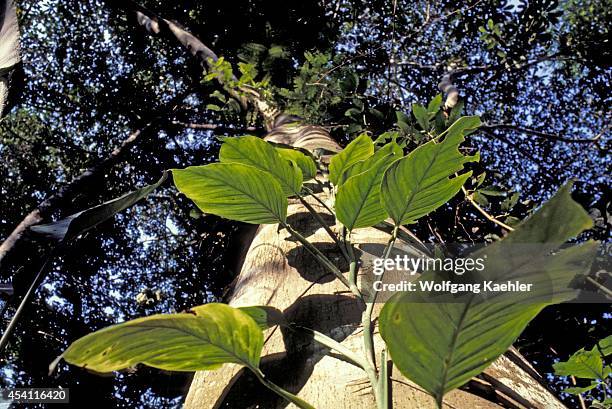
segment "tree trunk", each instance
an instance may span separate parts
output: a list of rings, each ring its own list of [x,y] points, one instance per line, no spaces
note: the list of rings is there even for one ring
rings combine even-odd
[[[12,0],[0,0],[0,119],[10,108],[10,94],[16,91],[15,87],[11,86],[12,78],[17,68],[21,61],[19,50],[19,31],[15,9],[15,6]]]
[[[262,225],[256,234],[245,257],[240,273],[235,281],[229,304],[233,306],[268,305],[282,310],[290,322],[322,332],[362,355],[361,317],[363,304],[344,289],[342,284],[318,264],[302,246],[291,239],[287,231],[275,225]],[[270,379],[318,408],[375,408],[374,397],[364,372],[303,335],[277,327],[267,330],[262,361],[262,370]],[[469,390],[456,390],[445,396],[445,405],[450,408],[481,408],[508,407],[565,408],[562,404],[536,380],[511,360],[503,356],[486,371],[483,378],[471,384]],[[229,364],[216,371],[205,371],[196,373],[187,396],[185,409],[231,408],[282,408],[290,405],[268,391],[247,371]],[[288,223],[312,242],[344,271],[348,270],[342,255],[329,237],[300,203],[290,201]],[[388,234],[375,228],[355,230],[352,240],[361,254],[360,282],[371,277],[374,258],[380,257],[388,240]],[[402,376],[394,367],[391,373],[391,395],[394,408],[434,408],[435,404],[432,398],[419,387]],[[302,126],[302,135],[293,128],[293,134],[299,136],[283,141],[303,146],[309,132]],[[415,248],[409,243],[397,241],[395,253],[415,252]],[[332,216],[313,199],[309,198],[311,205],[333,224]],[[376,330],[376,345],[379,357],[383,342]],[[316,128],[317,138],[323,138],[322,128],[311,126],[311,131]],[[273,131],[270,138],[278,141],[279,131]],[[324,201],[329,198],[323,191],[318,197]],[[376,317],[382,307],[382,302],[375,309]],[[385,277],[392,281],[392,272],[387,272]],[[428,313],[425,305],[422,313]],[[332,228],[337,232],[340,226]]]

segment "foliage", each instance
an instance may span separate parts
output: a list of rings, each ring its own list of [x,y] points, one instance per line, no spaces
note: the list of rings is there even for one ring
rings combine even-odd
[[[592,242],[549,255],[566,241],[592,226],[590,218],[570,196],[571,184],[567,184],[547,203],[504,240],[474,254],[488,261],[481,277],[495,283],[519,278],[539,284],[533,291],[512,295],[508,293],[468,294],[463,298],[443,302],[424,292],[398,293],[386,303],[380,315],[381,333],[394,363],[404,375],[414,381],[434,397],[440,409],[445,395],[485,369],[508,348],[543,307],[571,299],[576,295],[569,285],[576,275],[588,271],[596,248]],[[364,358],[319,334],[314,339],[336,350],[367,373],[379,409],[388,408],[388,374],[367,358],[374,353],[374,339],[371,331],[373,307],[378,291],[357,280],[358,260],[348,238],[343,244],[328,226],[324,226],[337,244],[349,247],[350,269],[347,280],[342,271],[287,222],[287,193],[301,198],[302,180],[300,168],[292,161],[287,161],[274,146],[255,137],[225,138],[220,151],[220,163],[172,170],[176,186],[204,212],[249,223],[278,223],[303,245],[323,267],[327,268],[366,306],[363,320],[365,353]],[[465,156],[458,150],[465,137],[480,125],[479,117],[462,117],[431,140],[404,156],[403,150],[392,141],[375,151],[373,139],[363,134],[329,160],[329,187],[337,191],[336,217],[348,231],[377,224],[390,214],[395,228],[382,257],[389,257],[401,225],[414,222],[449,201],[470,176],[471,171],[449,179],[477,156]],[[193,309],[193,313],[142,318],[99,331],[76,341],[62,356],[69,362],[100,371],[118,370],[139,363],[170,370],[214,369],[224,362],[240,363],[252,370],[263,384],[302,408],[310,405],[268,381],[258,368],[264,329],[277,324],[288,326],[279,311],[254,307],[240,312],[225,306],[209,304]],[[437,271],[425,271],[419,280],[442,281]],[[524,243],[542,245],[530,253],[513,247]],[[312,208],[307,207],[321,224],[325,223]],[[551,286],[539,285],[543,275]],[[556,228],[559,217],[563,217],[566,223]],[[427,314],[422,314],[423,302],[428,304]]]
[[[576,386],[564,389],[564,392],[570,394],[577,395],[592,391],[597,388],[604,390],[604,397],[607,386],[606,382],[612,373],[612,367],[609,362],[606,362],[607,357],[612,354],[612,334],[604,339],[601,340],[589,350],[583,348],[577,351],[566,360],[555,363],[553,367],[556,375],[567,376],[584,379],[589,381],[588,386]],[[602,403],[593,398],[593,406],[597,408],[600,407],[610,407],[610,402],[605,399]]]
[[[432,138],[418,124],[410,106],[420,102],[424,108],[431,97],[440,92],[436,85],[448,68],[472,68],[456,76],[466,115],[480,115],[485,125],[503,122],[570,138],[587,138],[605,132],[598,143],[566,143],[515,130],[482,127],[464,147],[467,155],[472,144],[482,153],[481,163],[467,165],[475,174],[464,187],[477,199],[476,178],[487,171],[480,187],[504,192],[502,196],[484,194],[486,211],[513,227],[569,178],[577,178],[574,198],[591,213],[596,227],[580,237],[609,237],[607,126],[609,122],[609,7],[602,1],[541,1],[396,2],[382,1],[363,2],[175,1],[146,0],[139,2],[160,16],[181,23],[236,69],[241,61],[257,68],[256,83],[268,78],[272,99],[312,124],[329,125],[333,136],[342,144],[362,133],[385,139],[378,147],[393,139],[410,150]],[[102,161],[134,131],[143,129],[141,141],[117,163],[44,219],[56,220],[114,198],[131,189],[154,182],[164,169],[201,165],[217,158],[219,144],[214,135],[262,134],[261,123],[211,80],[202,84],[202,68],[170,39],[148,36],[132,17],[100,0],[27,2],[17,0],[25,75],[21,105],[0,123],[0,234],[4,239],[38,203],[66,186],[85,169]],[[172,312],[219,299],[235,273],[234,256],[243,225],[210,215],[192,217],[193,204],[165,186],[147,199],[84,234],[57,258],[4,356],[2,385],[27,387],[44,385],[69,387],[75,406],[95,401],[104,406],[179,408],[187,377],[147,369],[101,378],[63,364],[52,378],[45,365],[74,339],[107,325],[153,313]],[[603,337],[608,319],[603,305],[573,305],[545,309],[516,344],[539,372],[548,372],[557,355],[568,356],[593,336]],[[503,235],[499,227],[485,219],[461,195],[409,227],[424,241],[495,241]],[[23,293],[51,247],[27,234],[24,241],[2,264],[1,280],[14,282],[16,296]],[[494,48],[488,49],[479,27],[488,28],[489,18],[501,31]],[[133,300],[147,290],[164,294],[159,300],[143,306]],[[189,90],[189,96],[173,111],[165,111],[169,99]],[[550,378],[555,391],[565,388],[565,378]],[[518,193],[518,202],[507,212],[502,203]],[[311,64],[305,54],[328,56]],[[190,128],[187,124],[214,125],[216,129]],[[547,52],[558,56],[533,65]],[[561,396],[570,405],[578,403],[573,397]]]
[[[433,292],[410,292],[397,294],[385,304],[380,318],[382,335],[386,342],[394,362],[403,374],[424,388],[435,397],[440,407],[445,394],[463,384],[483,370],[508,349],[527,325],[546,305],[566,301],[575,297],[575,292],[566,290],[576,275],[588,271],[596,249],[595,243],[589,243],[577,248],[571,248],[550,257],[550,250],[592,226],[591,220],[581,207],[571,200],[570,193],[571,185],[567,185],[537,212],[503,240],[471,256],[487,260],[479,278],[496,283],[518,280],[537,284],[533,290],[516,294],[503,292],[486,294],[468,293],[455,299],[444,300]],[[447,279],[444,274],[433,272],[423,274],[418,280],[440,282]],[[558,222],[558,214],[563,214],[565,218],[563,229],[552,229]],[[542,275],[551,281],[551,286],[541,285]],[[517,246],[518,242],[533,246],[541,243],[547,245],[537,247]],[[420,313],[425,302],[427,306],[426,314]]]

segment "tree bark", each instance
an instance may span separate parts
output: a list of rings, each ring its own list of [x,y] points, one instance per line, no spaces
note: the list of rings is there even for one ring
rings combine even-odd
[[[19,29],[15,10],[15,6],[12,0],[0,0],[0,119],[7,112],[10,107],[10,94],[16,91],[11,85],[12,77],[21,61],[19,49]]]
[[[290,322],[320,331],[360,354],[362,350],[361,321],[362,303],[345,290],[341,283],[318,264],[303,247],[291,239],[287,231],[275,225],[265,225],[260,227],[250,246],[228,301],[232,306],[268,305],[281,309]],[[374,397],[364,372],[306,337],[286,329],[274,328],[267,330],[262,362],[262,371],[273,381],[319,408],[375,408]],[[486,371],[484,378],[469,385],[469,390],[456,390],[445,396],[445,406],[451,408],[470,408],[521,407],[554,409],[565,407],[549,391],[512,360],[503,356]],[[185,409],[233,408],[283,408],[291,405],[269,392],[248,372],[235,365],[226,365],[218,371],[197,372],[187,395]],[[346,272],[347,267],[341,254],[327,234],[313,219],[302,204],[294,202],[289,205],[288,223],[305,236]],[[352,240],[361,254],[360,283],[372,276],[373,260],[381,255],[388,240],[388,234],[374,228],[356,230]],[[434,408],[435,404],[432,398],[419,387],[402,376],[396,368],[392,368],[391,397],[395,408]],[[326,219],[334,225],[333,217],[314,199],[308,198],[311,205]],[[398,242],[395,250],[397,254],[416,251],[410,243]],[[376,329],[376,345],[379,357],[383,342]],[[302,126],[302,137],[293,142],[298,144],[309,137]],[[382,298],[375,310],[376,317],[383,305]],[[316,127],[317,137],[322,138],[322,128]],[[393,280],[393,273],[387,272],[384,279]],[[329,197],[321,192],[318,197],[325,201]],[[422,313],[428,313],[425,305]],[[328,143],[335,144],[329,137]],[[337,224],[333,229],[340,230]]]

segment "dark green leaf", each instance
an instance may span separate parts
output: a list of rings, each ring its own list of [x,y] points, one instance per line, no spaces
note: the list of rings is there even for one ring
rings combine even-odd
[[[576,352],[566,361],[555,363],[553,366],[556,375],[565,376],[573,376],[588,379],[604,379],[609,371],[609,366],[607,371],[604,371],[604,366],[601,355],[596,347],[595,347],[590,350],[586,350],[583,348]]]
[[[53,238],[57,240],[70,240],[80,235],[112,217],[116,214],[131,206],[148,195],[160,186],[167,178],[165,171],[159,181],[155,183],[126,194],[116,199],[111,200],[102,204],[74,214],[67,217],[56,222],[48,224],[43,224],[31,227],[33,232]]]
[[[417,122],[421,127],[424,131],[428,131],[430,127],[429,124],[429,116],[426,108],[421,105],[415,102],[412,106],[412,112],[415,117]]]
[[[313,159],[309,156],[295,149],[280,147],[277,146],[276,149],[277,153],[283,158],[290,161],[294,162],[298,166],[301,171],[304,181],[312,179],[316,176],[317,170],[316,164]]]
[[[394,142],[389,142],[378,150],[371,156],[368,159],[360,161],[354,164],[345,171],[340,178],[339,185],[341,185],[349,178],[364,172],[368,170],[380,160],[390,154],[395,155],[395,159],[399,159],[403,154],[402,148]]]
[[[571,184],[568,184],[536,213],[503,240],[473,254],[471,258],[486,257],[485,268],[478,279],[500,282],[520,279],[528,283],[543,283],[526,292],[469,293],[450,302],[435,302],[435,295],[422,292],[408,292],[397,294],[385,304],[380,316],[380,329],[395,364],[403,374],[424,388],[440,402],[444,394],[460,386],[482,371],[506,350],[545,305],[570,300],[576,292],[568,287],[576,275],[588,271],[596,250],[596,243],[591,242],[551,254],[551,250],[558,248],[562,243],[592,226],[589,216],[570,196]],[[435,272],[425,272],[418,281],[438,281],[443,278]],[[534,252],[525,251],[524,243],[540,244]],[[421,313],[426,304],[427,314]]]
[[[595,382],[593,382],[589,385],[584,387],[572,387],[564,389],[563,392],[575,395],[578,395],[591,390],[597,387],[599,383]]]
[[[611,354],[612,354],[612,335],[609,336],[599,341],[598,345],[600,350],[604,357],[606,357]]]
[[[393,161],[402,156],[390,152],[389,154],[368,165],[365,171],[352,176],[343,184],[339,187],[336,199],[336,212],[338,220],[350,231],[357,228],[361,228],[373,226],[385,219],[387,215],[381,204],[380,193],[380,187],[384,173]]]
[[[442,94],[438,94],[430,101],[428,105],[427,110],[430,114],[434,114],[438,112],[441,106],[442,102]]]

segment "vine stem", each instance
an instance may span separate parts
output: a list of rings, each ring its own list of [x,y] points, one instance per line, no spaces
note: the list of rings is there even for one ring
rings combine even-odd
[[[344,243],[350,259],[349,271],[348,278],[350,286],[351,291],[359,298],[363,300],[363,296],[357,284],[357,274],[359,265],[357,259],[353,250],[352,244],[350,240],[350,233],[349,236],[344,238]]]
[[[366,360],[372,368],[373,374],[368,373],[374,391],[378,409],[388,409],[388,390],[382,386],[387,384],[387,380],[380,377],[387,377],[386,370],[382,370],[382,366],[386,364],[385,353],[381,357],[381,373],[377,379],[376,369],[375,348],[374,344],[372,316],[374,307],[378,296],[378,291],[373,290],[368,301],[366,303],[366,309],[362,316],[362,320],[364,343],[364,351],[366,356]],[[397,238],[399,226],[395,225],[383,254],[383,261],[388,258],[393,248]],[[380,281],[384,276],[384,270],[380,277]]]
[[[346,250],[341,244],[338,238],[321,216],[301,195],[297,194],[297,196],[300,201],[306,208],[315,218],[319,224],[323,227],[328,234],[340,249],[346,261],[350,261],[349,255],[348,255]]]
[[[486,219],[490,221],[511,232],[515,229],[502,222],[487,212],[480,206],[476,202],[464,187],[462,186],[462,190],[466,198],[474,208],[480,212]]]
[[[351,286],[349,282],[346,277],[344,277],[342,273],[325,255],[313,245],[303,236],[288,224],[284,222],[281,222],[281,226],[282,226],[306,248],[319,262],[322,265],[326,268],[338,278],[347,288],[351,289]]]
[[[0,339],[0,353],[3,351],[7,344],[12,333],[15,328],[22,313],[25,309],[30,299],[34,294],[46,276],[48,268],[50,265],[54,257],[58,252],[61,245],[59,245],[53,249],[41,267],[21,301],[12,318],[6,328]]]
[[[259,368],[249,367],[249,368],[255,375],[262,384],[280,396],[284,398],[298,407],[302,409],[316,409],[312,405],[293,394],[287,391],[279,386],[275,384],[267,378]]]
[[[304,190],[311,196],[320,204],[332,215],[335,217],[335,214],[331,208],[320,198],[314,193],[311,189],[304,187]]]

